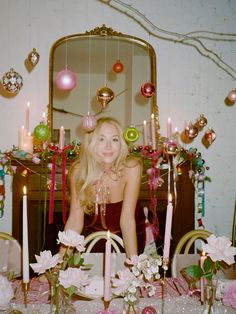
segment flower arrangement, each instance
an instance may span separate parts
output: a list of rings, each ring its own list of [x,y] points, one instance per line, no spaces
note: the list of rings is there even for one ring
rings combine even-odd
[[[138,256],[133,256],[125,261],[126,268],[119,271],[115,277],[111,279],[112,283],[112,293],[116,296],[122,296],[124,299],[124,301],[127,305],[127,313],[131,312],[135,314],[137,310],[135,307],[138,302],[139,295],[141,291],[146,290],[148,296],[154,296],[156,288],[152,284],[153,281],[160,279],[160,266],[162,266],[162,259],[160,256],[152,257],[142,254]]]
[[[206,239],[207,243],[202,242],[202,250],[206,253],[206,258],[203,264],[203,269],[198,265],[191,265],[186,268],[185,271],[189,276],[199,279],[203,277],[206,278],[208,282],[212,281],[213,276],[217,274],[217,271],[221,269],[221,263],[224,262],[229,265],[236,263],[234,257],[236,254],[236,247],[232,247],[232,243],[226,236],[217,237],[213,234]]]
[[[89,284],[88,274],[84,274],[83,270],[87,269],[92,265],[84,265],[84,261],[80,254],[85,250],[83,244],[84,240],[84,236],[78,235],[75,231],[71,230],[66,230],[62,232],[59,230],[58,236],[57,243],[62,245],[66,247],[65,253],[63,257],[58,253],[53,256],[51,252],[46,250],[40,253],[40,255],[35,255],[37,263],[31,263],[30,265],[33,270],[40,275],[41,274],[45,274],[52,288],[54,301],[56,308],[54,313],[59,313],[59,290],[61,289],[69,298],[77,292],[82,290],[85,286]]]

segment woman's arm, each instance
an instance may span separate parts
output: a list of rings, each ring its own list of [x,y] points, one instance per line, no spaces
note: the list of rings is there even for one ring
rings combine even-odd
[[[76,189],[76,182],[78,178],[79,172],[79,166],[76,166],[72,171],[70,179],[70,210],[68,219],[65,225],[65,230],[71,229],[79,233],[80,234],[81,233],[83,229],[84,219],[84,212],[80,205],[78,198],[78,192]]]
[[[140,189],[142,171],[142,167],[139,162],[132,167],[127,167],[125,172],[126,178],[126,184],[124,190],[124,194],[123,203],[120,221],[120,225],[126,253],[127,257],[138,254],[138,250],[136,230],[135,211]]]

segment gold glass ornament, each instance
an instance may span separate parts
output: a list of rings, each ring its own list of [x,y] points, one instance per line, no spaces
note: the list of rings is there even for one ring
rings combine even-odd
[[[198,117],[197,123],[199,126],[199,127],[203,128],[202,127],[206,126],[208,121],[207,121],[206,117],[202,114],[200,114],[199,119]]]
[[[15,69],[11,68],[10,71],[7,72],[3,75],[2,80],[2,85],[4,89],[10,93],[15,93],[15,94],[19,92],[23,85],[23,79],[20,74],[13,70]]]
[[[184,131],[187,138],[191,139],[195,138],[198,134],[198,129],[195,125],[189,124],[185,129],[185,131]]]
[[[33,66],[31,67],[35,67],[39,61],[40,57],[39,53],[37,52],[35,48],[33,48],[33,49],[28,55],[28,59],[29,63]]]
[[[97,99],[101,104],[104,109],[110,101],[114,98],[114,93],[111,89],[106,86],[103,87],[97,90]]]

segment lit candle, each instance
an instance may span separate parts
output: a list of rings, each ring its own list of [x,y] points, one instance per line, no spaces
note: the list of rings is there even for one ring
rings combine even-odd
[[[47,125],[45,124],[47,124],[46,114],[44,111],[42,115],[42,120],[43,124]]]
[[[24,142],[24,151],[29,152],[27,153],[33,154],[33,137],[29,131],[28,133],[25,137]]]
[[[107,235],[107,239],[105,247],[105,268],[104,285],[104,301],[110,301],[110,285],[111,267],[111,244],[110,237],[110,233],[108,230]]]
[[[167,137],[169,138],[172,134],[172,127],[171,118],[169,117],[167,121]]]
[[[23,231],[22,229],[23,235],[23,277],[23,283],[29,283],[29,257],[28,238],[28,227],[27,208],[27,193],[26,186],[24,186],[23,189]]]
[[[164,246],[163,257],[165,258],[169,258],[170,247],[171,235],[172,222],[173,210],[172,200],[172,196],[173,195],[169,194],[169,201],[167,206],[166,217],[165,231],[164,242]]]
[[[145,119],[143,122],[143,144],[144,146],[148,145],[148,141],[147,130],[147,123]]]
[[[65,131],[63,126],[60,127],[59,136],[59,148],[62,149],[64,148],[64,143]]]
[[[203,277],[201,277],[200,282],[200,294],[201,302],[204,303],[204,287],[205,281]],[[206,258],[205,252],[202,252],[202,255],[200,257],[200,266],[203,270],[203,265]]]
[[[29,110],[30,106],[30,102],[27,102],[26,113],[25,127],[27,132],[29,132],[29,114],[30,108]]]
[[[152,143],[152,147],[155,151],[156,147],[156,134],[155,125],[155,121],[154,114],[151,114],[151,129]]]
[[[24,150],[25,136],[26,138],[27,134],[26,130],[24,126],[22,126],[18,131],[18,144],[19,150]]]

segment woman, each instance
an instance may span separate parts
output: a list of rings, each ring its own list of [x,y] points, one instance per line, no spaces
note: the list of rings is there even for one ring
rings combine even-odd
[[[126,255],[129,257],[143,252],[145,238],[145,217],[141,208],[137,207],[137,202],[139,194],[142,171],[141,161],[128,155],[128,148],[126,143],[123,138],[123,133],[118,121],[112,118],[100,118],[97,122],[96,128],[92,132],[84,134],[84,139],[81,148],[80,158],[72,166],[70,172],[71,203],[69,216],[64,229],[72,229],[81,234],[87,235],[92,232],[100,230],[109,230],[123,237]],[[100,250],[104,251],[104,247]]]

